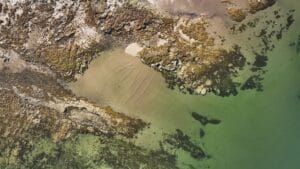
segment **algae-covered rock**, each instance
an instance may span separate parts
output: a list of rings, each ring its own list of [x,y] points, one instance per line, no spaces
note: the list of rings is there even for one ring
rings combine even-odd
[[[194,158],[199,160],[205,158],[206,156],[205,152],[203,151],[201,147],[197,145],[192,142],[191,141],[189,136],[183,133],[180,129],[176,129],[176,133],[167,135],[164,141],[164,142],[169,144],[174,147],[178,149],[181,149],[191,154],[189,155]]]
[[[240,8],[230,7],[228,9],[227,7],[227,12],[231,19],[237,22],[239,22],[243,21],[246,17],[247,14],[246,13],[243,9]]]
[[[259,11],[263,10],[275,4],[276,0],[248,0],[249,7],[250,9],[249,8],[250,13],[255,13]]]

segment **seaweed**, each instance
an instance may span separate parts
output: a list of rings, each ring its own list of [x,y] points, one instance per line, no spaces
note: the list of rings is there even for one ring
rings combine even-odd
[[[241,90],[257,89],[255,90],[259,91],[263,91],[263,87],[261,83],[261,81],[264,79],[262,78],[258,75],[252,75],[254,76],[249,77],[243,85],[242,84]]]
[[[190,155],[190,156],[196,159],[202,159],[206,157],[206,155],[204,151],[203,151],[201,147],[191,142],[190,137],[182,132],[180,129],[176,129],[176,132],[173,134],[169,134],[164,140],[164,142],[169,144],[178,149],[181,149],[191,154]]]
[[[205,136],[205,132],[201,127],[200,130],[199,134],[200,138],[203,138]]]
[[[261,67],[265,67],[267,65],[268,57],[267,56],[256,53],[255,52],[256,57],[255,58],[255,63],[254,61],[253,66],[261,68]]]
[[[214,124],[216,125],[221,123],[221,120],[213,118],[210,119],[205,116],[202,115],[196,112],[192,112],[191,114],[194,119],[198,121],[204,126],[208,124]]]

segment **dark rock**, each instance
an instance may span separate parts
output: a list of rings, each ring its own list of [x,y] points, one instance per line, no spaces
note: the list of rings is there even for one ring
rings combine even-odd
[[[192,112],[192,117],[196,120],[200,122],[201,124],[205,126],[207,123],[208,125],[208,118],[195,112]]]
[[[196,120],[200,122],[201,124],[205,126],[206,125],[210,123],[211,124],[220,124],[221,122],[222,121],[217,119],[211,118],[213,119],[208,119],[208,118],[204,116],[199,114],[200,113],[194,112],[192,112],[192,117]]]
[[[221,120],[217,119],[212,119],[208,120],[208,123],[213,124],[220,124],[221,122]]]
[[[190,153],[191,157],[195,158],[196,159],[202,159],[206,157],[206,155],[200,146],[197,145],[191,142],[190,137],[182,132],[180,129],[176,129],[176,133],[168,135],[164,142],[167,143],[176,148],[181,149],[185,151]]]
[[[260,67],[265,67],[267,64],[268,59],[267,56],[258,54],[256,52],[255,63],[254,61],[253,66]]]
[[[296,48],[296,52],[299,53],[300,53],[300,35],[298,35],[298,39]]]
[[[241,90],[257,89],[255,90],[259,91],[262,91],[263,89],[261,82],[264,79],[262,78],[258,75],[254,75],[252,76],[246,80],[246,82],[242,85]]]
[[[200,129],[200,133],[199,131],[200,137],[201,138],[203,138],[205,136],[205,132],[201,127]]]
[[[267,33],[266,29],[262,29],[259,35],[257,35],[257,37],[261,37],[266,35]]]
[[[291,47],[293,47],[297,44],[295,42],[291,42],[289,45]]]
[[[293,24],[295,20],[294,21],[293,15],[290,15],[287,19],[287,24],[286,25],[287,29]]]

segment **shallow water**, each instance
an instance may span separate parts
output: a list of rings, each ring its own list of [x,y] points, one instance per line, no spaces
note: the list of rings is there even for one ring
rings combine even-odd
[[[87,97],[97,102],[110,105],[115,109],[132,116],[141,118],[146,121],[151,122],[151,127],[143,132],[134,142],[145,147],[157,147],[162,133],[167,132],[172,132],[178,127],[192,137],[193,141],[204,147],[205,151],[213,157],[209,160],[195,161],[189,158],[187,154],[179,152],[179,159],[181,168],[187,168],[186,164],[192,164],[197,168],[204,168],[208,166],[212,169],[298,169],[300,148],[298,144],[300,140],[300,120],[300,78],[299,74],[300,68],[300,54],[297,54],[295,49],[290,47],[289,43],[295,40],[300,33],[299,29],[300,25],[300,10],[295,13],[296,22],[282,40],[276,44],[275,50],[269,54],[268,71],[263,82],[264,92],[248,91],[241,91],[237,97],[223,98],[211,95],[201,96],[184,95],[174,90],[167,89],[163,79],[159,73],[144,65],[137,58],[126,55],[123,49],[117,49],[103,53],[99,58],[94,61],[84,75],[76,83],[70,84],[70,88],[78,95]],[[220,125],[205,127],[206,136],[201,140],[199,136],[199,129],[204,128],[191,117],[191,111],[196,111],[202,114],[223,120]],[[300,4],[292,0],[279,3],[283,6],[292,7]]]

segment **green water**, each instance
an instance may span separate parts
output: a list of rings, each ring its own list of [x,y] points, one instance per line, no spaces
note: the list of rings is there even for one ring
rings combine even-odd
[[[289,43],[296,40],[296,36],[300,34],[300,11],[296,11],[295,16],[296,23],[291,28],[280,42],[276,43],[276,47],[274,51],[268,54],[269,60],[267,68],[268,72],[264,76],[265,78],[263,82],[264,92],[248,91],[241,91],[237,97],[223,98],[211,95],[201,96],[184,95],[176,91],[167,89],[165,84],[160,74],[140,63],[138,59],[127,55],[120,49],[107,52],[93,62],[83,77],[69,87],[78,95],[87,97],[102,104],[109,104],[116,110],[152,123],[150,129],[144,130],[134,142],[145,147],[156,148],[163,132],[172,132],[178,127],[192,137],[192,141],[202,146],[212,158],[207,160],[199,161],[192,160],[185,152],[179,152],[179,165],[183,168],[187,168],[186,163],[192,164],[198,168],[225,169],[296,169],[300,168],[299,156],[300,152],[300,122],[300,74],[300,54],[297,54],[295,49],[290,47]],[[196,111],[202,114],[223,120],[220,125],[202,126],[190,116],[190,111]],[[291,0],[278,3],[282,6],[286,6],[290,8],[300,6],[299,2]],[[199,134],[199,128],[204,128],[206,134],[204,138],[200,139]]]

